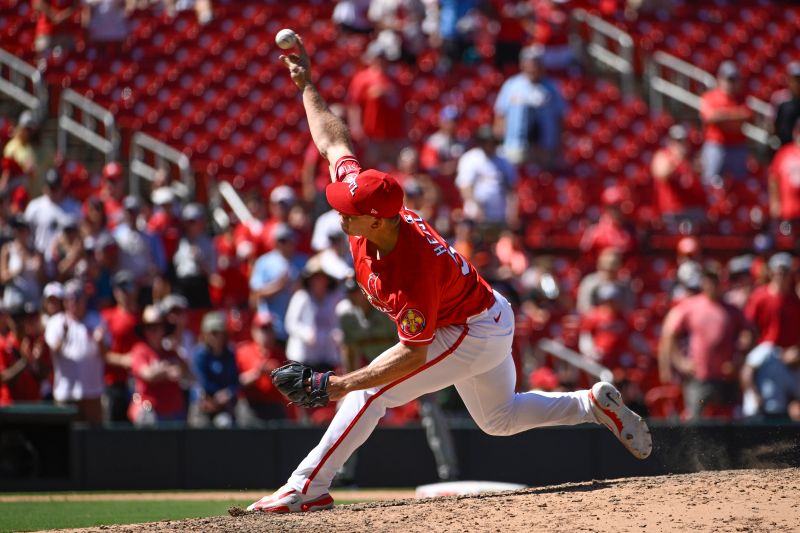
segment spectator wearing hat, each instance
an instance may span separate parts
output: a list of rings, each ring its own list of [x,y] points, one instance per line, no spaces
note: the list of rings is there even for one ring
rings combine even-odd
[[[286,419],[285,397],[273,386],[270,374],[272,370],[279,367],[286,360],[283,351],[277,344],[270,313],[257,313],[252,321],[251,334],[252,340],[241,343],[236,348],[236,362],[239,370],[240,400],[237,406],[237,419],[242,426],[256,426],[267,420]]]
[[[167,269],[167,262],[161,239],[142,229],[139,218],[142,208],[142,202],[138,197],[130,195],[123,199],[123,219],[114,229],[112,233],[119,250],[119,260],[122,267],[132,273],[140,290],[140,297],[145,302],[150,301],[154,283],[154,278],[163,276]]]
[[[42,336],[42,331],[37,302],[29,299],[27,295],[13,287],[6,287],[3,300],[3,312],[9,316],[9,332],[0,341],[0,406],[18,402],[40,402],[49,385],[48,379],[52,371],[49,349]]]
[[[741,360],[742,347],[749,343],[749,324],[739,309],[723,301],[718,271],[706,267],[701,274],[702,292],[686,298],[670,310],[664,321],[659,348],[659,370],[662,383],[671,383],[676,376],[683,384],[683,395],[688,419],[696,419],[704,415],[704,406],[710,405],[729,415],[733,407],[738,401],[738,386],[737,381]],[[687,338],[687,349],[684,355],[678,347],[678,340],[681,336]]]
[[[52,168],[46,171],[44,179],[44,194],[32,200],[25,210],[25,218],[30,225],[33,232],[35,248],[44,255],[50,250],[50,246],[61,228],[60,224],[67,216],[80,217],[81,213],[80,206],[75,200],[68,196],[62,185],[62,178],[57,170]]]
[[[767,263],[770,281],[754,290],[745,308],[745,315],[755,326],[758,332],[758,344],[768,342],[781,349],[785,349],[800,345],[800,300],[794,286],[792,256],[784,252],[773,255]]]
[[[738,66],[732,61],[723,61],[718,70],[717,77],[718,86],[701,95],[700,108],[700,116],[704,125],[704,142],[701,153],[702,175],[704,184],[719,186],[721,176],[729,175],[736,179],[744,179],[747,175],[747,140],[742,130],[743,124],[752,118],[752,113],[745,103],[745,96],[742,90],[742,82]]]
[[[169,349],[175,352],[184,360],[189,361],[196,345],[196,337],[188,327],[188,300],[183,296],[176,294],[169,294],[159,304],[168,326],[168,332],[164,342],[165,346]]]
[[[669,130],[667,144],[654,153],[651,165],[657,211],[672,232],[677,232],[680,223],[687,222],[695,229],[706,217],[707,198],[705,190],[688,157],[688,132],[682,125],[673,125]]]
[[[338,323],[338,327],[342,334],[341,348],[342,352],[342,366],[345,372],[351,372],[366,365],[397,342],[396,326],[391,319],[370,304],[357,282],[353,278],[349,278],[344,282],[345,296],[336,306],[335,313]]]
[[[261,242],[259,244],[259,249],[267,251],[272,250],[275,246],[275,230],[279,224],[286,224],[292,227],[291,218],[292,209],[297,205],[297,196],[295,192],[291,187],[284,185],[280,185],[271,191],[269,200],[269,217],[264,223],[260,233]]]
[[[596,305],[588,310],[581,318],[579,344],[582,353],[610,369],[629,368],[633,366],[635,362],[630,353],[629,341],[630,327],[621,310],[621,292],[616,284],[608,282],[602,282],[597,287],[595,293]]]
[[[128,386],[131,364],[131,352],[138,339],[136,328],[139,322],[138,297],[135,280],[131,272],[123,270],[116,273],[113,278],[113,297],[116,305],[101,311],[101,315],[108,327],[111,339],[110,349],[106,356],[105,381],[106,385],[105,394],[106,399],[107,419],[112,422],[128,422],[128,410],[131,394]]]
[[[59,313],[63,312],[64,289],[62,283],[53,281],[48,283],[44,286],[43,293],[42,312],[41,316],[42,322],[42,326],[46,325],[47,321],[50,317]]]
[[[203,318],[201,326],[202,336],[200,344],[196,347],[192,356],[193,367],[199,386],[199,396],[196,415],[192,417],[193,423],[200,426],[231,427],[235,421],[235,408],[239,386],[239,373],[234,352],[228,342],[227,319],[223,311],[214,311],[206,314]]]
[[[0,249],[0,284],[5,285],[13,284],[30,298],[38,298],[45,279],[44,263],[42,255],[35,249],[29,224],[21,214],[16,214],[11,217],[9,223],[13,233],[13,240],[2,245]]]
[[[549,78],[545,76],[542,61],[545,49],[540,46],[531,46],[521,50],[519,58],[521,72],[506,80],[501,87],[494,106],[495,120],[494,127],[498,138],[504,139],[503,146],[504,153],[512,163],[519,165],[528,161],[534,161],[548,168],[553,166],[560,157],[562,125],[567,106],[556,84]]]
[[[286,313],[285,326],[288,337],[286,352],[288,359],[301,362],[320,370],[332,370],[342,364],[337,340],[338,330],[335,309],[342,296],[336,279],[326,273],[319,256],[311,257],[305,266],[302,276],[302,287],[292,295]]]
[[[147,222],[147,231],[161,239],[166,257],[174,257],[179,245],[181,233],[180,206],[178,202],[178,198],[171,187],[163,186],[154,190],[151,195],[151,199],[154,209]]]
[[[724,299],[728,303],[744,311],[744,309],[748,301],[755,286],[754,280],[751,271],[754,261],[753,255],[742,255],[731,258],[727,265],[728,281]]]
[[[363,57],[364,67],[353,76],[349,86],[346,99],[348,123],[353,140],[363,147],[362,152],[366,158],[363,162],[365,168],[377,167],[392,160],[398,149],[407,143],[405,121],[405,99],[401,86],[387,73],[388,59],[385,44],[375,40],[368,47]]]
[[[576,306],[578,313],[585,314],[589,312],[591,308],[597,305],[596,291],[601,284],[612,284],[618,289],[618,303],[622,311],[627,312],[632,311],[635,303],[635,296],[630,286],[629,280],[621,278],[621,274],[623,255],[619,249],[613,248],[606,248],[601,251],[596,264],[596,271],[585,276],[581,281],[578,287]]]
[[[631,253],[636,247],[636,241],[633,233],[627,223],[621,205],[626,200],[625,193],[621,187],[615,185],[604,190],[601,197],[603,209],[598,222],[588,227],[582,235],[579,246],[581,250],[594,256],[606,248],[616,248],[624,254]]]
[[[180,383],[189,373],[186,363],[173,351],[166,348],[163,343],[168,327],[161,312],[156,305],[145,306],[137,331],[142,339],[131,348],[131,371],[135,381],[135,393],[129,408],[129,419],[138,426],[154,425],[165,422],[178,422],[186,420],[186,406]]]
[[[465,151],[466,147],[456,136],[456,122],[459,116],[459,112],[455,106],[450,105],[443,107],[439,114],[438,128],[424,143],[420,153],[420,164],[421,168],[443,182],[454,177],[457,170],[458,160]]]
[[[45,327],[45,340],[51,351],[54,370],[53,396],[57,404],[71,404],[78,408],[78,417],[80,421],[98,424],[102,421],[102,408],[101,397],[104,389],[103,376],[104,354],[109,343],[107,328],[98,312],[87,310],[86,297],[82,280],[74,279],[66,283],[64,289],[64,312],[54,315],[49,318]]]
[[[259,257],[254,264],[250,279],[251,298],[252,304],[259,312],[271,312],[277,340],[285,343],[288,338],[284,324],[286,312],[291,297],[297,287],[301,272],[307,258],[296,251],[295,233],[288,225],[282,224],[276,227],[274,232],[276,240],[275,249]]]
[[[490,126],[484,125],[478,128],[475,137],[475,146],[463,154],[459,160],[455,184],[460,190],[464,205],[464,215],[483,227],[498,229],[512,225],[518,218],[516,197],[513,192],[518,180],[516,169],[506,158],[497,153],[497,140]]]
[[[79,230],[79,218],[72,215],[65,215],[59,223],[60,231],[53,240],[45,256],[49,274],[54,278],[63,281],[77,277],[85,266],[79,264],[84,260],[86,251],[84,247],[84,243]]]
[[[800,117],[800,61],[793,61],[788,64],[786,69],[787,87],[777,92],[772,97],[771,102],[775,110],[774,131],[782,146],[791,143],[796,140],[795,128]]]
[[[768,189],[769,193],[770,213],[774,220],[788,223],[795,231],[800,230],[800,118],[798,118],[792,129],[793,135],[793,142],[785,144],[774,156],[769,171]]]
[[[31,111],[27,109],[20,114],[13,136],[5,145],[3,152],[3,157],[12,161],[18,165],[23,172],[31,178],[36,171],[38,164],[38,160],[35,149],[33,145],[33,136],[38,127],[38,125]]]
[[[191,309],[206,309],[211,307],[209,291],[209,280],[217,272],[217,262],[216,251],[212,240],[206,231],[206,217],[205,210],[200,204],[190,203],[185,206],[182,212],[182,216],[184,223],[184,233],[173,259],[176,278],[176,291],[187,299]]]

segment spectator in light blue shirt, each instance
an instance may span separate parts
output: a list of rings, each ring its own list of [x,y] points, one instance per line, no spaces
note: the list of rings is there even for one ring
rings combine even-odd
[[[296,237],[294,232],[287,224],[280,224],[275,227],[274,234],[276,243],[275,249],[259,257],[254,264],[250,280],[251,296],[258,312],[270,312],[273,318],[273,326],[278,340],[284,342],[288,339],[285,327],[285,318],[290,298],[297,288],[300,274],[307,258],[303,255],[296,253],[295,248]]]
[[[557,161],[560,150],[562,122],[566,109],[566,104],[556,85],[551,79],[544,77],[541,60],[544,52],[542,46],[532,46],[523,49],[520,55],[521,72],[511,77],[502,85],[495,104],[495,132],[504,139],[503,149],[506,157],[514,164],[519,164],[533,160],[549,168]]]

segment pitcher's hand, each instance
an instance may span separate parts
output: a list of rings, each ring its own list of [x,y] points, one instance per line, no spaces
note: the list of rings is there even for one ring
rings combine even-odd
[[[301,91],[311,83],[311,70],[309,57],[304,45],[302,38],[298,35],[296,40],[297,44],[298,53],[294,53],[280,56],[280,58],[288,68],[293,81]]]

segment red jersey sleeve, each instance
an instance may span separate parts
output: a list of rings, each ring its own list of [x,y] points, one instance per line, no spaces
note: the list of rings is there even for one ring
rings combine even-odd
[[[130,353],[131,359],[131,372],[135,377],[139,377],[142,370],[147,367],[149,363],[147,355],[147,346],[140,342],[133,346]]]
[[[702,120],[708,120],[709,116],[716,110],[716,106],[713,100],[714,92],[708,91],[701,96],[700,101],[699,113]]]
[[[687,313],[688,309],[684,301],[673,308],[667,315],[663,328],[665,332],[670,332],[674,334],[681,334],[685,332],[688,315]]]
[[[355,180],[355,179],[362,170],[361,165],[355,157],[351,155],[341,157],[337,160],[334,169],[337,182],[342,182]]]
[[[397,315],[396,324],[400,342],[409,345],[424,345],[429,344],[434,340],[437,318],[440,304],[439,299],[440,291],[435,284],[435,276],[433,272],[409,271],[408,283],[404,285],[410,289],[402,291],[399,295],[401,307]]]
[[[755,325],[761,325],[758,322],[759,309],[762,298],[761,297],[761,292],[755,291],[748,300],[744,309],[744,315],[747,321]]]

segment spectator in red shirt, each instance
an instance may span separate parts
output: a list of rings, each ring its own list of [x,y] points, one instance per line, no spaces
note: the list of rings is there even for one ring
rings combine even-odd
[[[787,222],[800,228],[800,119],[797,119],[793,129],[793,142],[785,145],[776,153],[770,167],[768,184],[769,188],[770,212],[773,219]]]
[[[123,174],[123,169],[120,163],[113,161],[105,165],[102,172],[103,184],[99,194],[99,198],[103,203],[108,223],[108,229],[112,229],[122,222],[124,218],[123,201],[126,195],[126,181]]]
[[[350,84],[347,97],[348,107],[348,123],[353,140],[362,145],[361,153],[365,155],[364,168],[375,167],[393,160],[399,148],[406,144],[405,123],[405,103],[401,88],[386,72],[387,62],[386,51],[381,43],[375,41],[369,45],[364,55],[365,68],[355,74]]]
[[[4,312],[10,316],[10,330],[6,337],[0,340],[0,406],[20,402],[36,402],[42,400],[42,387],[52,372],[49,350],[42,336],[42,327],[37,307],[34,302],[24,300],[24,295],[11,288],[5,292],[14,292],[15,302],[11,305],[4,305]],[[4,304],[8,304],[11,298],[4,295]]]
[[[235,247],[243,242],[247,242],[252,244],[257,255],[265,253],[266,249],[264,233],[265,224],[269,216],[264,200],[264,194],[260,190],[247,193],[244,197],[244,201],[247,208],[253,218],[249,221],[241,221],[236,224],[233,230],[233,240]]]
[[[138,341],[136,333],[139,317],[137,305],[138,292],[133,273],[123,270],[114,275],[112,283],[115,306],[102,311],[101,316],[107,325],[111,338],[110,350],[106,354],[105,378],[106,386],[105,390],[107,419],[112,422],[128,422],[128,409],[130,401],[130,393],[128,382],[131,365],[131,350]]]
[[[31,6],[37,13],[34,46],[37,53],[43,58],[52,51],[59,50],[67,51],[73,48],[74,38],[80,29],[75,16],[79,12],[80,2],[76,0],[33,0]]]
[[[285,359],[283,351],[278,347],[272,324],[272,316],[267,312],[260,312],[254,317],[251,330],[252,340],[240,344],[236,349],[236,362],[240,373],[239,378],[241,399],[237,407],[237,418],[240,424],[246,426],[257,426],[268,420],[285,419],[287,415],[284,398],[278,390],[274,388],[270,376],[270,372],[281,365]]]
[[[742,131],[742,125],[752,117],[752,113],[745,103],[739,69],[733,61],[724,61],[719,68],[717,77],[718,86],[702,95],[700,105],[700,115],[704,125],[704,143],[701,156],[703,182],[708,185],[720,186],[722,175],[729,175],[737,179],[744,179],[747,175],[746,159],[748,154],[745,135]]]
[[[772,256],[768,263],[770,279],[769,283],[754,290],[745,309],[745,315],[756,327],[758,331],[758,343],[770,342],[781,348],[788,348],[800,344],[800,299],[797,294],[793,283],[792,268],[792,256],[786,253],[779,253]]]
[[[291,226],[290,217],[292,209],[297,203],[297,195],[295,191],[287,185],[279,185],[272,190],[270,194],[269,207],[269,219],[265,220],[260,231],[259,255],[273,249],[276,243],[274,233],[277,226],[281,224],[287,224]]]
[[[626,226],[624,216],[620,205],[624,199],[623,191],[617,186],[612,186],[604,191],[602,195],[603,211],[598,222],[585,230],[580,242],[581,251],[589,253],[596,257],[599,252],[606,248],[615,248],[624,254],[630,253],[635,248],[636,244],[633,234]]]
[[[163,186],[154,190],[151,195],[151,199],[154,209],[147,221],[147,231],[156,236],[160,237],[167,258],[173,257],[177,251],[181,237],[181,231],[180,208],[176,201],[177,197],[171,187]]]
[[[675,371],[683,383],[683,394],[687,417],[693,420],[703,416],[703,406],[710,405],[729,411],[737,403],[739,393],[737,380],[742,345],[747,343],[748,323],[739,309],[723,301],[718,271],[705,267],[702,272],[702,292],[684,299],[669,312],[665,318],[659,348],[659,370],[662,383],[672,383]],[[688,344],[685,355],[678,347],[679,337],[686,337]]]
[[[139,331],[144,340],[136,343],[131,350],[132,373],[135,379],[135,394],[129,410],[129,418],[138,426],[155,425],[162,422],[186,421],[186,410],[183,393],[179,383],[190,374],[187,365],[175,352],[166,350],[163,345],[166,329],[164,317],[156,306],[148,306],[144,310]]]
[[[707,197],[704,189],[688,157],[688,133],[682,125],[674,125],[669,130],[669,139],[666,145],[655,152],[651,165],[657,211],[671,230],[676,232],[680,224],[685,221],[689,222],[692,226],[696,226],[706,218]]]
[[[634,363],[633,359],[628,352],[629,348],[628,339],[631,332],[628,323],[620,310],[622,293],[614,283],[606,282],[600,284],[595,291],[597,305],[589,310],[582,318],[580,329],[580,349],[583,354],[595,360],[607,368],[614,369],[622,367],[631,367]]]
[[[458,166],[458,160],[466,150],[466,146],[456,138],[456,121],[459,115],[457,109],[453,106],[446,106],[441,111],[439,117],[439,128],[425,142],[420,153],[420,165],[423,171],[430,173],[434,181],[441,190],[445,205],[451,206],[460,205],[461,199],[460,194],[454,182]]]

